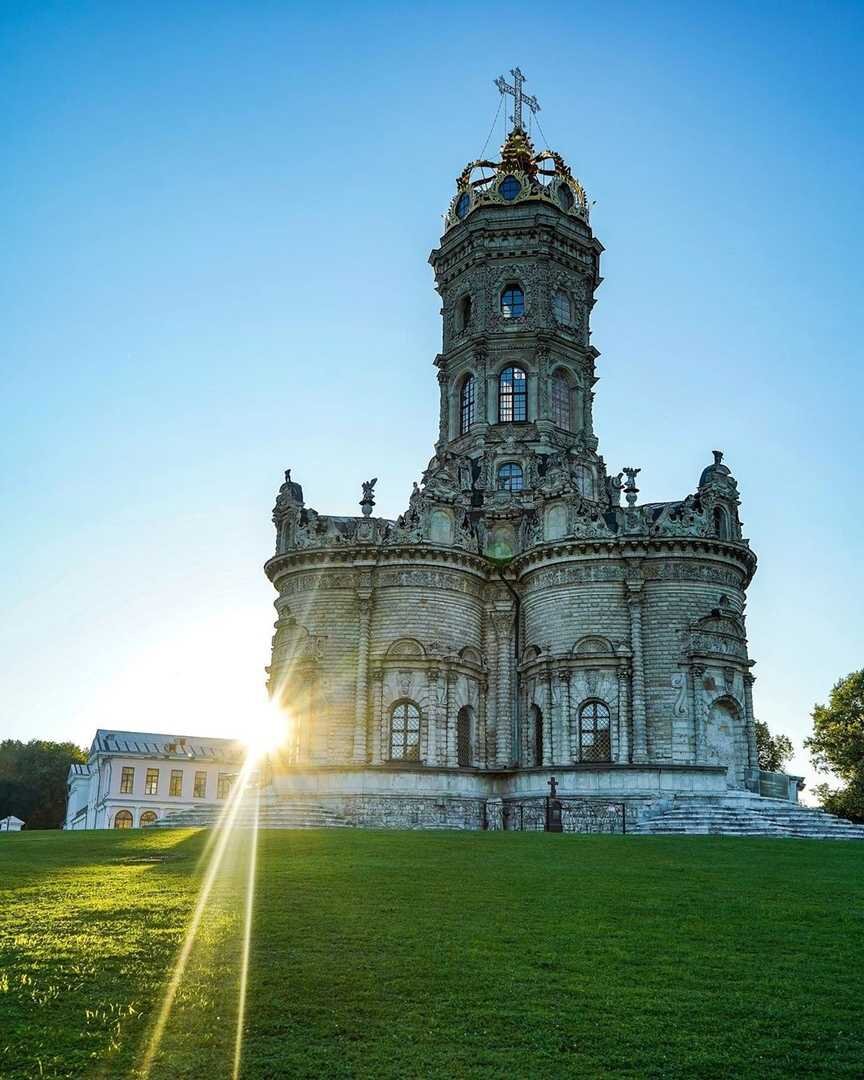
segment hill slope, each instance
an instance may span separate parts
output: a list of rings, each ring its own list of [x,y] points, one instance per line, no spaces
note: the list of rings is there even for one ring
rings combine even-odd
[[[864,846],[856,843],[699,838],[320,831],[259,833],[240,1076],[249,1077],[511,1077],[582,1076],[717,1077],[860,1076],[864,1070],[860,1001],[864,984]],[[179,831],[7,835],[0,842],[0,1076],[145,1076],[148,1044],[153,1048],[151,1075],[215,1079],[232,1076],[252,834],[241,830],[228,842],[158,1046],[151,1034],[208,862],[202,853],[219,834]]]

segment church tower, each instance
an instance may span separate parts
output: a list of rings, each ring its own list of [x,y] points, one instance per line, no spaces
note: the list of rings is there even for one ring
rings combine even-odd
[[[558,151],[535,148],[522,120],[523,109],[539,110],[518,68],[495,85],[514,100],[513,121],[497,160],[473,161],[458,176],[440,244],[430,255],[443,316],[442,350],[435,360],[440,396],[439,425],[433,456],[396,521],[374,516],[375,479],[364,482],[360,517],[322,515],[305,503],[303,488],[287,472],[273,511],[277,549],[265,569],[279,595],[268,686],[285,713],[288,738],[274,781],[284,794],[314,796],[358,824],[519,828],[546,795],[553,768],[560,793],[571,800],[616,799],[634,817],[671,792],[716,794],[757,784],[752,681],[744,624],[745,594],[756,559],[742,535],[737,485],[719,450],[685,499],[639,505],[635,466],[610,475],[599,452],[592,417],[597,351],[590,342],[590,316],[599,284],[601,245],[593,235],[586,192]]]

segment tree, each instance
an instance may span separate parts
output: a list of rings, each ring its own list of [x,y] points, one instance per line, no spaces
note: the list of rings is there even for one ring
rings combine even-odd
[[[850,674],[838,681],[832,688],[827,705],[816,705],[812,711],[813,733],[803,744],[809,749],[814,767],[820,772],[832,773],[845,784],[833,790],[827,783],[819,785],[814,789],[823,807],[827,810],[855,821],[864,822],[864,669]]]
[[[0,744],[0,818],[13,814],[23,820],[28,829],[43,829],[60,828],[65,816],[67,795],[66,778],[70,764],[87,762],[87,753],[72,743],[60,743],[44,740],[32,740],[26,743],[16,740],[3,740]]]
[[[774,772],[781,771],[783,766],[792,756],[794,752],[794,747],[790,739],[784,734],[772,735],[766,723],[756,720],[755,727],[758,765],[761,770]]]

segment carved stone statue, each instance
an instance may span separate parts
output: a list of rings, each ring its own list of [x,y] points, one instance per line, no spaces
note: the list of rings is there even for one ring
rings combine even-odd
[[[374,488],[378,478],[374,478],[368,481],[362,482],[362,489],[363,495],[360,504],[363,515],[367,517],[370,515],[375,503],[374,496]]]

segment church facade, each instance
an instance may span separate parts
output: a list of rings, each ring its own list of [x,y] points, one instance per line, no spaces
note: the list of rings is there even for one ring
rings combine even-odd
[[[741,528],[737,485],[719,450],[695,478],[693,490],[671,503],[639,503],[636,468],[608,469],[601,452],[592,417],[598,353],[591,342],[590,317],[601,278],[602,246],[592,232],[587,194],[559,153],[535,150],[518,114],[497,160],[473,162],[459,175],[440,244],[429,256],[442,306],[443,346],[435,361],[441,408],[433,456],[396,521],[374,516],[374,481],[364,483],[361,516],[326,516],[306,504],[302,488],[287,472],[273,514],[278,542],[265,571],[279,595],[268,687],[285,712],[289,744],[273,765],[273,786],[282,796],[325,803],[356,824],[507,828],[525,801],[548,795],[551,777],[566,797],[619,801],[632,816],[669,795],[758,791],[751,666],[745,631],[745,594],[757,562]]]

